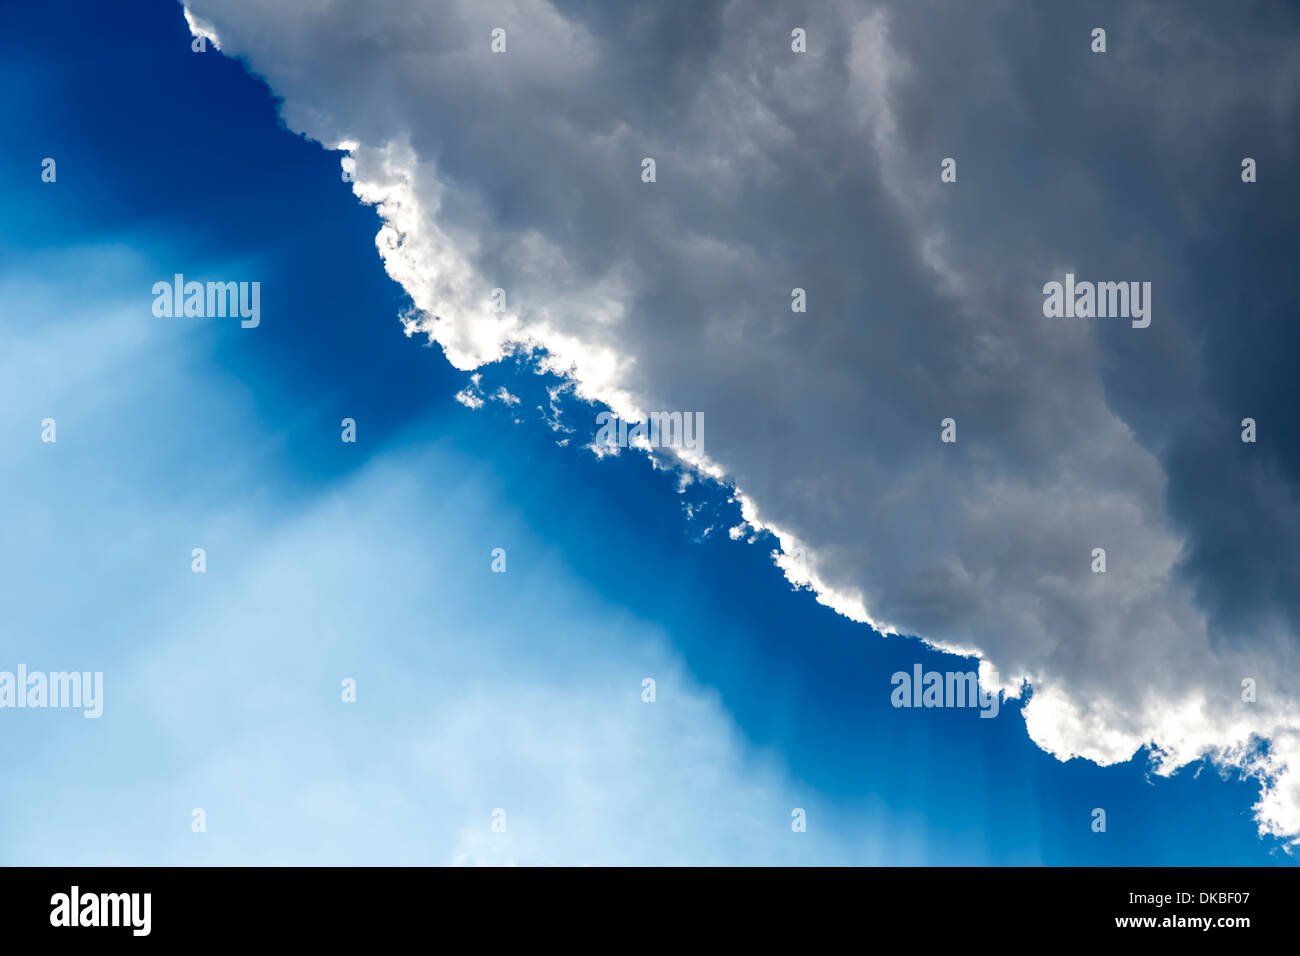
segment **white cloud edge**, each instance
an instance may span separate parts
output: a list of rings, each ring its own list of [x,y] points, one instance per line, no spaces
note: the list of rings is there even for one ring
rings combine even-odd
[[[485,306],[490,290],[451,237],[435,224],[436,208],[425,211],[409,181],[415,155],[407,143],[389,142],[378,148],[343,139],[329,148],[347,151],[342,168],[354,172],[362,155],[384,171],[381,180],[355,178],[351,188],[363,203],[375,206],[383,222],[375,243],[388,274],[409,293],[418,311],[402,319],[406,336],[422,333],[440,345],[452,366],[468,371],[522,350],[539,357],[538,368],[571,382],[574,394],[592,404],[606,406],[622,419],[644,420],[643,402],[619,384],[622,361],[614,349],[596,349],[544,321],[526,324],[517,312],[494,313]],[[1128,760],[1146,747],[1155,773],[1165,776],[1202,757],[1224,768],[1234,768],[1261,781],[1261,796],[1252,808],[1261,835],[1277,836],[1287,851],[1300,844],[1300,770],[1292,771],[1278,751],[1300,755],[1300,719],[1268,737],[1273,746],[1263,756],[1253,743],[1261,738],[1247,726],[1238,729],[1237,743],[1226,747],[1185,734],[1186,721],[1194,719],[1195,704],[1184,702],[1154,733],[1139,737],[1101,733],[1098,747],[1063,749],[1053,744],[1065,726],[1084,727],[1088,719],[1066,696],[1024,674],[1002,678],[999,689],[1008,697],[1018,696],[1026,682],[1034,691],[1024,710],[1029,737],[1040,747],[1063,761],[1079,756],[1104,766]],[[788,531],[763,518],[757,504],[727,478],[722,466],[700,453],[671,448],[682,464],[735,489],[747,525],[774,534],[782,548],[772,556],[792,585],[811,589],[818,602],[853,621],[868,624],[885,636],[902,633],[894,624],[874,618],[861,591],[830,586],[818,573],[814,552]],[[883,169],[896,173],[882,178],[893,196],[916,219],[933,201],[932,185],[917,178],[884,132],[895,124],[886,98],[862,100],[861,122],[872,132]],[[888,70],[906,72],[911,65],[887,44],[888,15],[880,8],[853,28],[854,45],[873,51]],[[921,256],[943,287],[957,293],[964,287],[960,272],[944,259],[945,235],[921,229]],[[991,666],[978,648],[959,646],[915,635],[940,651],[979,659],[981,681],[992,679]],[[621,289],[616,278],[596,290],[610,322],[622,315]],[[214,26],[192,15],[185,0],[181,0],[191,32],[221,45]],[[411,240],[433,250],[438,269],[417,269],[419,256],[409,256]],[[462,318],[454,325],[437,320],[442,312]],[[544,256],[547,251],[545,237],[532,236]],[[423,235],[422,221],[433,224],[434,235]],[[589,445],[598,457],[618,450],[603,451]],[[455,399],[472,406],[459,392]]]

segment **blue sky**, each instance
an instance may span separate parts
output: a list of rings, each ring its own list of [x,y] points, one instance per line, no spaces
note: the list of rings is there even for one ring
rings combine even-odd
[[[380,218],[340,177],[339,155],[285,128],[270,90],[231,56],[194,52],[179,4],[133,5],[129,16],[98,3],[11,6],[0,45],[0,111],[11,145],[0,153],[0,434],[3,444],[0,668],[100,670],[106,675],[103,718],[53,710],[0,711],[0,859],[9,864],[486,863],[1293,864],[1251,816],[1259,784],[1195,761],[1168,778],[1150,774],[1145,753],[1115,767],[1055,758],[1030,740],[1018,700],[987,721],[972,710],[891,708],[890,674],[903,669],[969,670],[975,663],[847,619],[791,585],[769,558],[775,538],[731,539],[741,509],[723,484],[679,481],[634,453],[598,459],[584,448],[597,408],[562,392],[559,419],[577,431],[566,446],[544,420],[557,379],[514,357],[481,368],[483,392],[503,387],[521,401],[473,410],[454,400],[470,378],[398,322],[411,303],[374,249]],[[191,278],[261,281],[262,323],[153,317],[150,286],[178,271]],[[190,573],[191,548],[206,549],[207,573]],[[342,418],[357,420],[358,442],[339,441]],[[357,680],[357,703],[340,702],[341,679]],[[39,441],[43,418],[57,419],[57,443]],[[791,832],[793,807],[807,809],[808,832]],[[41,159],[57,159],[57,182],[41,182]],[[508,572],[492,573],[491,550],[506,548]],[[655,704],[640,701],[644,677],[657,680]],[[207,832],[191,831],[191,809],[206,810]],[[490,831],[493,809],[506,809],[507,832]],[[1107,810],[1106,833],[1091,830],[1094,807]]]

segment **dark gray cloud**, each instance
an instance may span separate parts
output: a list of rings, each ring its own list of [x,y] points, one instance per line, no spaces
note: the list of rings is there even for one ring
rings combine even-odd
[[[1262,775],[1261,827],[1300,834],[1300,737],[1296,708],[1296,467],[1288,263],[1293,261],[1300,12],[1281,4],[1108,3],[1088,6],[993,4],[460,2],[440,4],[195,0],[189,4],[283,98],[286,123],[329,145],[352,145],[360,195],[386,215],[379,249],[422,313],[411,325],[440,342],[457,367],[473,368],[515,347],[542,349],[584,394],[619,409],[704,411],[706,466],[736,484],[753,520],[809,553],[809,579],[833,608],[948,647],[974,650],[1010,684],[1034,684],[1026,715],[1032,737],[1055,754],[1113,762],[1154,741],[1167,771],[1206,752]],[[1138,330],[1122,319],[1044,319],[1041,286],[1069,270],[1082,279],[1152,282],[1152,326]],[[1248,765],[1252,734],[1273,739],[1270,762]],[[1242,446],[1238,422],[1248,415],[1260,421],[1260,443]],[[1242,677],[1261,681],[1257,704],[1240,702]],[[1259,161],[1259,183],[1240,182],[1241,157]],[[507,314],[488,309],[489,289],[507,289]],[[790,312],[791,288],[807,289],[808,313]],[[807,29],[808,54],[790,52],[792,28]],[[1107,549],[1108,573],[1090,573],[1092,548]],[[958,160],[957,183],[939,182],[942,158]],[[939,442],[944,417],[957,419],[957,444]],[[492,28],[507,29],[507,53],[490,52]],[[1092,28],[1107,29],[1107,53],[1090,51]],[[657,183],[639,179],[644,156],[657,160]]]

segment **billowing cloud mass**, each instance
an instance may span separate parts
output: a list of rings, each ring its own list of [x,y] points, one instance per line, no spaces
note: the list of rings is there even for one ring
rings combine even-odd
[[[628,415],[660,409],[704,412],[707,441],[693,463],[737,487],[749,522],[779,535],[786,572],[844,615],[978,656],[1012,695],[1031,690],[1024,713],[1032,739],[1058,757],[1120,762],[1147,746],[1162,774],[1203,756],[1258,776],[1260,830],[1293,841],[1300,833],[1300,660],[1296,657],[1300,447],[1290,365],[1297,345],[1289,281],[1295,254],[1300,11],[1287,4],[1113,3],[1074,7],[1026,4],[715,2],[628,5],[595,2],[343,0],[188,0],[187,7],[280,96],[289,127],[350,154],[357,195],[384,216],[378,251],[416,305],[406,332],[430,337],[465,371],[524,350],[574,382],[578,394]],[[1071,272],[1082,280],[1151,282],[1151,327],[1116,319],[1044,318],[1042,286]],[[1240,441],[1244,417],[1258,420],[1259,442]],[[1242,183],[1242,158],[1257,160],[1258,182]],[[940,163],[955,158],[957,182],[940,182]],[[955,419],[957,442],[940,442],[942,419]],[[1107,52],[1092,52],[1094,27],[1107,30]],[[791,311],[792,289],[806,290],[807,312]],[[1093,549],[1106,549],[1107,573],[1093,573]],[[792,51],[793,29],[806,30],[807,53]],[[493,311],[492,289],[506,289],[506,310]],[[644,158],[655,159],[655,182],[642,181]],[[504,29],[505,53],[491,50],[495,28]]]

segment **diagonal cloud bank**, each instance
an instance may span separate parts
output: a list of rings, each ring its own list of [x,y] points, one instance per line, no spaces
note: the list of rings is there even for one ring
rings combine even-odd
[[[347,153],[357,195],[382,213],[379,254],[416,304],[405,331],[425,335],[466,371],[522,350],[625,418],[662,408],[704,412],[709,441],[687,462],[737,488],[747,522],[779,536],[785,573],[844,615],[980,657],[982,674],[1013,696],[1033,688],[1024,712],[1031,738],[1057,757],[1123,762],[1145,747],[1162,775],[1203,756],[1260,779],[1259,829],[1294,844],[1300,833],[1299,586],[1293,532],[1300,524],[1284,355],[1296,344],[1277,291],[1285,288],[1299,203],[1285,177],[1300,100],[1297,13],[1279,2],[1240,11],[1172,2],[1107,4],[1083,13],[1022,5],[718,3],[659,5],[458,0],[416,7],[404,2],[187,0],[187,14],[271,85],[289,127]],[[1152,282],[1152,325],[1138,330],[1125,320],[1044,318],[1042,286],[1069,273],[1084,279]],[[1266,421],[1257,445],[1240,442],[1240,418]],[[1240,182],[1243,156],[1260,162],[1259,183]],[[943,158],[957,159],[957,182],[939,181]],[[1107,29],[1109,51],[1093,53],[1091,30]],[[956,420],[957,442],[939,441],[944,418]],[[792,289],[806,290],[807,312],[791,311]],[[1092,552],[1106,549],[1107,573],[1092,573]],[[792,29],[806,30],[807,53],[792,51]],[[656,182],[642,181],[643,158],[656,160]],[[492,289],[506,289],[506,309],[494,310]],[[492,52],[495,29],[505,30],[505,52]]]

